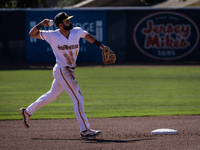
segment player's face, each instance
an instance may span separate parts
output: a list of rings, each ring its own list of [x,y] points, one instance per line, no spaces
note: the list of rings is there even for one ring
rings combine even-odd
[[[70,30],[74,27],[73,26],[70,20],[67,20],[63,22],[63,29],[66,30]]]

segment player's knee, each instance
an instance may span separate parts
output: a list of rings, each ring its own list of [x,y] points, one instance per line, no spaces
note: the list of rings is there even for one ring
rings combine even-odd
[[[62,94],[60,92],[53,90],[51,90],[46,93],[54,99],[56,99]]]
[[[80,100],[75,99],[74,101],[73,99],[73,106],[79,105],[83,105],[83,101],[85,100],[81,99],[78,99]]]

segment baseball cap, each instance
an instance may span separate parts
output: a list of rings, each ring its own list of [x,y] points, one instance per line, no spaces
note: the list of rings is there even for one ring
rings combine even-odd
[[[68,20],[74,16],[68,16],[67,13],[63,12],[61,12],[57,14],[54,19],[56,25],[58,28],[59,23],[63,22],[64,21]]]

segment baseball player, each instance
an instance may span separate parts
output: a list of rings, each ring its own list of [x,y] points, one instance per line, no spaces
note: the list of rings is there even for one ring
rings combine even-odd
[[[31,29],[29,33],[30,37],[35,38],[41,39],[47,41],[51,45],[54,54],[56,58],[56,63],[53,69],[53,73],[54,79],[52,83],[51,89],[45,94],[40,97],[33,103],[26,108],[21,108],[20,111],[23,118],[24,127],[29,128],[29,120],[35,111],[47,104],[57,99],[61,94],[64,90],[72,98],[73,102],[74,111],[78,121],[81,133],[81,138],[87,138],[94,137],[100,134],[102,132],[99,130],[92,130],[89,123],[84,111],[83,98],[81,91],[77,82],[75,78],[74,70],[76,67],[76,61],[79,51],[79,38],[83,38],[92,43],[98,46],[102,50],[108,48],[99,42],[90,34],[86,31],[79,27],[73,27],[73,26],[70,20],[73,16],[69,16],[64,12],[60,12],[55,16],[54,21],[56,25],[59,29],[55,30],[39,30],[44,26],[49,26],[49,19],[45,19]]]

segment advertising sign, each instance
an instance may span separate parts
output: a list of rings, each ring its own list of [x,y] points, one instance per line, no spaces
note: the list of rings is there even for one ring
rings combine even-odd
[[[97,39],[97,40],[106,45],[107,44],[106,27],[106,12],[101,10],[97,11],[93,10],[51,10],[35,11],[31,10],[26,12],[26,32],[27,34],[26,39],[27,61],[28,62],[55,62],[55,58],[53,54],[52,50],[49,44],[45,41],[39,39],[31,38],[28,34],[31,28],[46,18],[55,20],[54,19],[55,15],[60,12],[65,12],[70,16],[74,15],[74,17],[70,19],[74,27],[81,27],[82,29],[87,31]],[[102,53],[98,46],[92,44],[85,40],[86,39],[81,38],[80,41],[80,51],[78,55],[77,62],[101,62],[102,60]],[[57,28],[54,23],[54,25],[50,27],[42,27],[41,30],[56,30]]]
[[[190,53],[195,49],[198,43],[199,39],[199,32],[198,28],[194,22],[188,17],[187,16],[180,13],[174,12],[157,12],[146,16],[139,21],[134,28],[133,37],[134,42],[138,50],[139,50],[144,54],[149,57],[156,59],[167,60],[173,60],[181,58],[188,55]],[[143,40],[140,39],[142,38]]]
[[[159,62],[163,61],[174,62],[188,61],[192,62],[199,61],[200,54],[199,33],[200,20],[196,18],[194,14],[199,13],[200,10],[190,9],[176,9],[178,10],[170,9],[161,9],[157,10],[151,9],[144,10],[134,10],[133,11],[129,10],[127,12],[127,35],[126,40],[127,38],[128,54],[128,61],[135,62]]]

